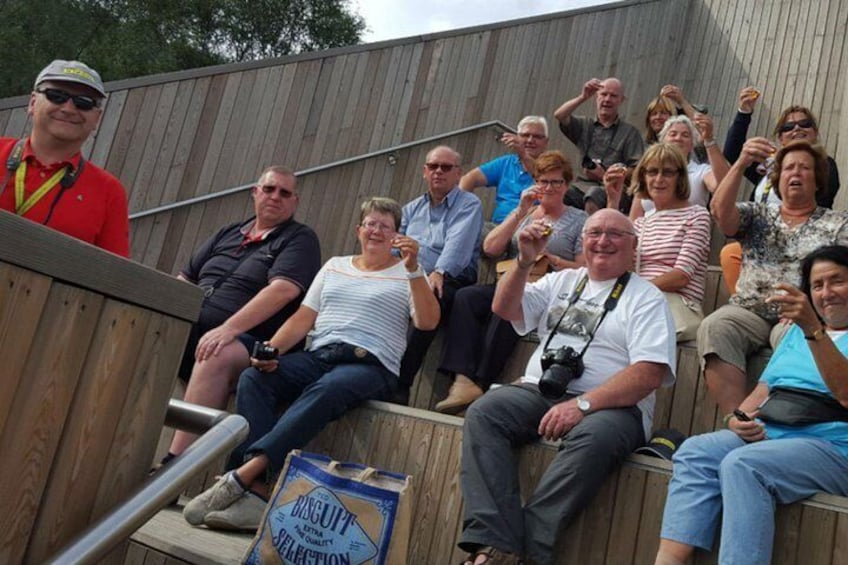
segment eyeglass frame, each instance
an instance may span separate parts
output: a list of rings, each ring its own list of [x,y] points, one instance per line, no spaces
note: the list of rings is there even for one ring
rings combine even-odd
[[[51,104],[58,106],[64,105],[68,100],[72,101],[74,107],[82,112],[86,112],[101,108],[101,99],[85,95],[75,95],[63,89],[54,87],[46,87],[41,89],[37,88],[33,91],[38,94],[42,94]],[[61,102],[58,98],[62,98]]]

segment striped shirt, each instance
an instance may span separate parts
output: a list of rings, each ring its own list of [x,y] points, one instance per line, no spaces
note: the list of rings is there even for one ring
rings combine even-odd
[[[637,254],[637,264],[638,274],[649,281],[676,268],[689,276],[689,282],[676,293],[697,304],[701,304],[704,296],[708,254],[710,246],[710,216],[706,209],[699,205],[677,209],[658,211],[648,217],[638,218],[634,223],[635,230],[639,238]]]
[[[406,337],[409,320],[413,312],[409,282],[402,262],[381,271],[369,272],[359,270],[353,264],[353,256],[332,257],[321,269],[309,289],[302,304],[318,313],[309,350],[313,351],[330,344],[343,342],[364,348],[377,357],[388,370],[397,375],[399,371],[401,358],[406,348]]]

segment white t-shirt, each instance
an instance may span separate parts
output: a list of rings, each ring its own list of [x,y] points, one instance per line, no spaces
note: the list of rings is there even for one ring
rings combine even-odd
[[[630,279],[616,308],[607,315],[598,328],[583,358],[585,369],[581,377],[571,382],[567,392],[574,394],[589,392],[629,365],[642,361],[661,363],[668,367],[662,386],[669,386],[674,382],[676,361],[676,336],[674,323],[666,299],[657,287],[632,273]],[[549,274],[526,286],[522,304],[524,320],[512,323],[517,333],[523,335],[537,329],[541,342],[528,362],[522,382],[537,383],[542,374],[540,360],[549,335],[561,317],[570,297],[587,270],[583,267]],[[578,301],[570,307],[548,347],[554,349],[567,345],[579,352],[585,345],[589,333],[603,312],[604,304],[615,282],[614,278],[605,282],[589,280]],[[656,396],[652,393],[637,403],[642,413],[646,437],[649,437]]]
[[[310,286],[302,304],[318,313],[312,336],[311,351],[333,343],[343,342],[364,348],[377,357],[388,370],[397,375],[399,371],[401,358],[406,348],[406,337],[409,320],[414,312],[409,282],[402,262],[381,271],[370,272],[357,269],[353,264],[353,256],[332,257],[323,266]]]
[[[689,201],[690,205],[699,205],[707,208],[708,199],[710,194],[704,182],[704,178],[711,170],[709,163],[698,163],[690,161],[687,166],[687,170],[690,187],[690,192]],[[655,207],[653,201],[648,199],[642,199],[641,203],[646,217],[655,212]]]

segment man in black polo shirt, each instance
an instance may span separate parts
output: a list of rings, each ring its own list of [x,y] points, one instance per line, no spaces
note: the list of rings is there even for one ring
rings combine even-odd
[[[193,327],[180,370],[180,378],[189,381],[185,396],[185,401],[220,409],[225,408],[230,394],[241,372],[249,366],[249,356],[255,341],[269,339],[290,315],[297,310],[305,293],[321,266],[319,241],[313,230],[293,219],[298,203],[295,175],[288,168],[274,166],[265,170],[252,190],[255,218],[224,227],[198,248],[178,277],[204,289],[206,295],[198,322]],[[166,460],[181,453],[196,437],[192,434],[177,431]]]
[[[563,103],[553,114],[559,122],[561,131],[580,150],[582,157],[580,171],[565,197],[566,204],[582,209],[584,205],[584,196],[595,186],[603,187],[604,171],[613,164],[622,163],[632,170],[644,152],[644,142],[637,128],[621,119],[618,109],[625,99],[623,85],[618,79],[611,77],[604,80],[593,78],[584,84],[580,95]],[[577,108],[592,97],[595,97],[596,118],[572,115]],[[632,197],[621,198],[620,210],[627,215]]]

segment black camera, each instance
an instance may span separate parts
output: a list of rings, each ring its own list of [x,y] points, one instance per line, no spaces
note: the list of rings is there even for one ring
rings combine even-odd
[[[258,360],[267,361],[276,359],[279,355],[278,349],[267,344],[261,341],[255,341],[251,357]]]
[[[595,169],[598,165],[595,160],[594,160],[588,155],[584,155],[581,164],[582,168],[589,170]]]
[[[564,346],[557,349],[545,350],[541,358],[541,365],[543,373],[538,384],[540,392],[548,398],[560,398],[566,393],[568,385],[571,381],[580,377],[584,370],[582,355],[569,346]]]

